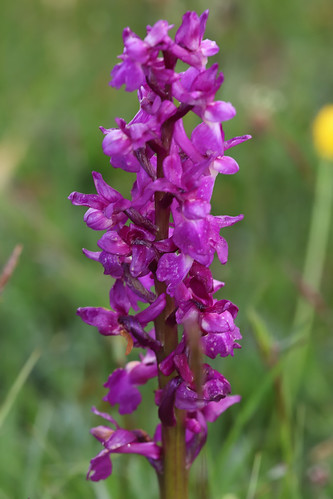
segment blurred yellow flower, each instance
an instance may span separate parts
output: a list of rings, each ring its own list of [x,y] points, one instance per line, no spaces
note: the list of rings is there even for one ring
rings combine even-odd
[[[313,138],[315,147],[319,156],[325,159],[333,160],[333,104],[325,106],[320,110],[315,119],[313,123]]]

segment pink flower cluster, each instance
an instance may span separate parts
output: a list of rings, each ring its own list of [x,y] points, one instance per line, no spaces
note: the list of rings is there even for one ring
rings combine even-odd
[[[239,168],[235,160],[225,154],[228,149],[250,138],[247,134],[226,141],[221,123],[235,116],[235,109],[230,103],[214,99],[224,79],[216,63],[206,69],[207,58],[219,52],[216,43],[203,38],[208,11],[199,16],[194,12],[186,12],[173,40],[169,35],[170,25],[162,20],[147,28],[147,36],[142,40],[127,27],[123,32],[124,51],[112,72],[111,85],[117,88],[125,85],[127,91],[137,90],[140,109],[129,123],[116,118],[117,128],[104,129],[103,151],[108,156],[113,167],[137,173],[129,201],[107,184],[99,173],[92,172],[97,194],[72,193],[69,197],[73,204],[88,206],[84,220],[91,229],[105,231],[98,242],[99,252],[84,250],[86,256],[101,263],[105,273],[115,280],[110,292],[110,308],[86,307],[78,309],[78,314],[86,323],[96,327],[102,335],[123,335],[131,346],[145,349],[140,359],[114,371],[104,386],[107,390],[105,401],[118,406],[120,415],[132,413],[142,401],[139,386],[160,374],[169,381],[155,392],[155,399],[162,425],[171,426],[176,423],[175,409],[185,411],[186,441],[186,466],[190,466],[207,438],[207,422],[213,422],[229,406],[239,401],[240,397],[230,395],[230,384],[222,375],[204,362],[194,365],[191,359],[194,336],[199,354],[213,359],[232,355],[241,337],[235,322],[238,310],[229,300],[217,300],[213,296],[224,284],[214,279],[209,268],[216,254],[222,265],[228,261],[227,241],[220,234],[220,230],[241,220],[242,216],[216,216],[211,214],[211,198],[217,174],[235,174]],[[142,430],[129,431],[120,428],[112,417],[96,411],[113,426],[99,426],[91,431],[104,448],[91,462],[88,478],[95,481],[106,478],[111,472],[110,453],[131,453],[145,455],[159,473],[163,467],[160,424],[152,439]],[[165,348],[165,337],[157,330],[162,318],[169,326],[181,330],[181,340],[171,352]],[[201,121],[188,136],[182,118],[189,112],[195,113]],[[188,65],[186,71],[176,72],[176,65],[179,60]],[[173,307],[166,318],[164,311],[167,303]]]

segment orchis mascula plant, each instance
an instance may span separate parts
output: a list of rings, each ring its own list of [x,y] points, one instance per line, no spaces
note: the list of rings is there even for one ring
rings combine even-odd
[[[142,399],[138,387],[154,377],[159,378],[155,398],[160,422],[152,438],[145,431],[124,429],[108,414],[92,409],[109,423],[92,429],[92,433],[104,448],[91,462],[87,478],[96,481],[107,478],[112,472],[111,453],[135,453],[145,456],[158,473],[162,498],[187,498],[187,472],[206,440],[207,422],[212,422],[230,406],[240,400],[239,395],[230,396],[230,384],[221,374],[204,362],[204,356],[212,359],[232,355],[242,336],[234,321],[239,309],[229,301],[213,299],[213,294],[224,285],[213,278],[209,268],[216,252],[221,264],[227,263],[228,247],[219,230],[240,220],[242,216],[215,216],[210,213],[212,191],[217,174],[235,174],[239,168],[235,160],[225,154],[228,149],[250,138],[248,135],[225,140],[221,123],[235,116],[235,108],[228,102],[213,100],[223,81],[217,63],[206,69],[207,57],[218,53],[218,47],[215,42],[203,38],[208,11],[199,16],[194,12],[187,12],[173,40],[168,33],[172,26],[162,19],[147,29],[147,36],[142,40],[128,28],[123,31],[124,51],[111,73],[111,85],[119,89],[124,84],[127,91],[138,91],[140,110],[129,123],[117,117],[118,128],[101,129],[104,134],[103,149],[113,167],[136,173],[131,200],[126,199],[103,180],[101,174],[92,172],[97,194],[72,193],[69,197],[73,204],[89,206],[83,220],[91,229],[105,231],[98,242],[99,252],[83,250],[86,256],[101,263],[105,273],[115,280],[110,292],[110,309],[95,307],[78,308],[78,314],[86,323],[96,327],[102,335],[122,335],[127,341],[127,354],[134,347],[146,350],[140,359],[114,371],[104,386],[109,390],[104,399],[112,406],[118,404],[120,414],[129,414],[136,410]],[[202,120],[188,137],[182,119],[189,112],[195,113]],[[178,59],[189,66],[185,71],[175,72]],[[139,308],[138,301],[148,306]]]

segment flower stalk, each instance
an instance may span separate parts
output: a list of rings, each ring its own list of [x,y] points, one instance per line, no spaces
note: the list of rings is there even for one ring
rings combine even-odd
[[[306,247],[304,266],[302,276],[302,281],[311,294],[319,294],[323,273],[331,225],[333,196],[333,104],[323,106],[313,123],[313,141],[319,159],[316,171],[316,179],[308,239]],[[314,304],[309,302],[305,297],[300,295],[297,302],[292,330],[303,342],[299,347],[290,352],[288,362],[289,372],[293,372],[285,381],[285,389],[288,402],[288,410],[291,415],[302,383],[302,378],[309,350],[309,345],[315,317],[315,309]]]
[[[188,472],[185,465],[186,446],[185,445],[185,416],[183,412],[184,411],[176,410],[176,417],[177,421],[175,426],[170,427],[164,426],[162,430],[163,434],[162,440],[164,452],[164,471],[160,485],[160,491],[161,499],[167,499],[171,498],[182,499],[187,499],[188,495]]]
[[[188,473],[186,469],[185,412],[176,408],[175,413],[176,424],[172,426],[162,424],[163,470],[163,474],[159,482],[161,499],[175,498],[176,499],[186,499],[188,496]],[[166,294],[166,307],[154,321],[155,325],[156,338],[163,344],[162,355],[158,357],[159,364],[178,347],[178,332],[176,323],[170,324],[168,318],[175,309],[174,299],[166,292],[166,284],[159,281],[155,274],[155,288],[158,294]],[[170,206],[165,202],[166,194],[162,192],[155,192],[155,222],[157,229],[156,240],[163,240],[169,238]],[[173,130],[173,123],[167,125],[162,132],[164,152],[157,155],[157,178],[163,178],[163,161],[167,156],[169,152]],[[165,376],[158,368],[159,389],[163,390],[168,382],[170,377]]]

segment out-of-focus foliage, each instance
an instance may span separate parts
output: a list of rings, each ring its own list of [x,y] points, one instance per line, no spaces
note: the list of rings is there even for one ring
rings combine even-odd
[[[318,159],[311,143],[311,123],[320,106],[333,100],[333,4],[328,0],[283,0],[279,2],[256,0],[139,1],[35,0],[20,3],[4,0],[1,5],[0,28],[0,266],[4,265],[16,244],[21,243],[24,249],[18,264],[0,299],[1,357],[0,382],[0,498],[116,498],[157,497],[157,485],[152,468],[140,457],[113,457],[114,471],[108,483],[92,484],[84,481],[89,460],[100,448],[89,434],[89,427],[100,423],[89,411],[92,404],[108,410],[100,401],[104,393],[102,385],[111,370],[123,362],[125,347],[124,341],[104,338],[74,315],[77,306],[106,305],[111,281],[103,275],[100,266],[81,255],[81,246],[94,250],[98,236],[87,230],[82,221],[83,209],[72,207],[67,198],[70,191],[94,192],[90,170],[101,171],[111,185],[126,195],[130,184],[127,175],[111,168],[102,152],[99,125],[113,127],[116,115],[129,120],[136,110],[136,96],[109,88],[109,73],[122,49],[121,30],[128,25],[142,36],[146,25],[164,17],[178,26],[185,9],[210,10],[206,36],[217,41],[221,49],[216,58],[225,75],[220,98],[232,101],[239,113],[225,128],[227,138],[249,132],[255,138],[233,152],[241,167],[237,176],[218,178],[213,207],[214,214],[246,214],[243,222],[224,233],[231,249],[227,266],[215,265],[215,277],[226,282],[225,295],[239,305],[243,348],[233,359],[219,360],[219,367],[244,400],[211,425],[208,444],[192,473],[192,497],[274,497],[286,487],[285,460],[291,456],[293,484],[294,497],[332,497],[333,443],[331,437],[333,405],[331,390],[333,381],[332,352],[333,244],[331,232],[320,296],[305,292],[317,309],[300,390],[292,406],[292,445],[286,444],[280,389],[281,374],[293,376],[282,364],[289,346],[293,344],[292,325],[297,298],[304,289],[300,280],[306,247]],[[141,407],[136,422],[129,418],[124,424],[152,429],[155,422],[151,384],[144,391],[151,403]],[[36,359],[30,373],[16,381],[29,358]]]

